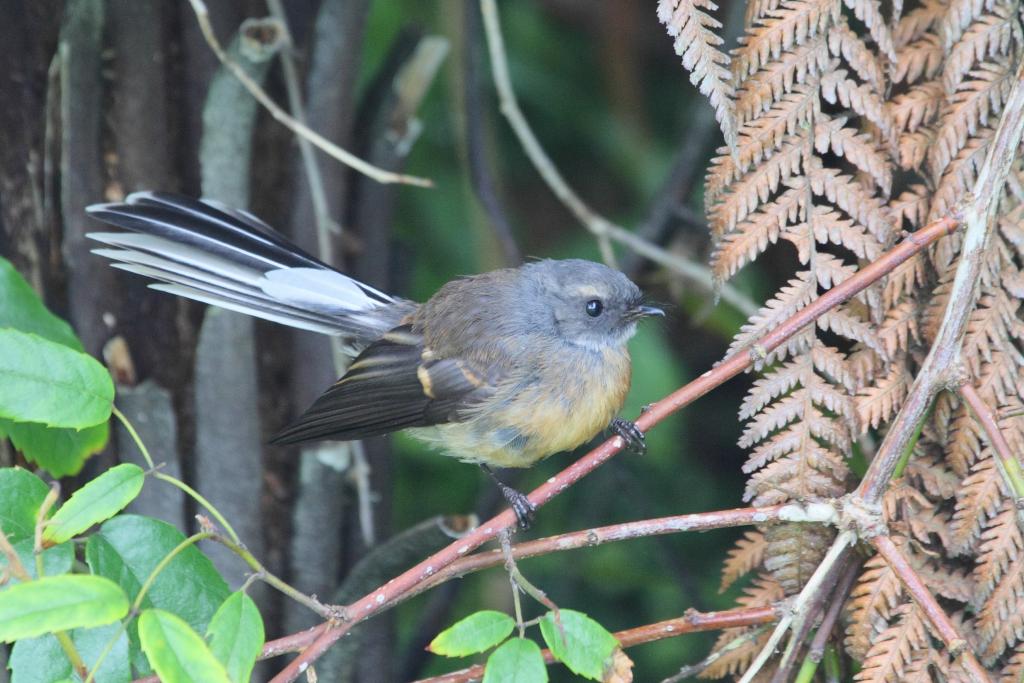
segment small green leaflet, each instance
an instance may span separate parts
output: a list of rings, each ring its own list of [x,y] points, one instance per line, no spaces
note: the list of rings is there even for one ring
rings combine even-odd
[[[521,638],[514,638],[501,645],[489,657],[485,666],[483,683],[547,683],[548,677],[546,666],[540,648],[534,641]]]
[[[545,641],[555,658],[562,662],[574,673],[596,681],[603,681],[604,674],[611,662],[612,653],[619,644],[615,637],[595,621],[585,614],[574,610],[562,609],[559,613],[562,629],[559,629],[553,613],[549,612],[540,621],[541,632]]]
[[[505,640],[512,632],[516,624],[509,615],[493,610],[485,610],[474,613],[441,632],[428,646],[428,650],[436,654],[451,657],[461,657],[485,651]]]
[[[163,683],[231,683],[224,666],[215,657],[206,643],[183,619],[169,612],[157,609],[148,609],[143,612],[139,620],[138,629],[142,648],[154,670]]]
[[[50,544],[60,543],[111,517],[121,510],[137,496],[143,485],[145,472],[137,465],[126,463],[114,467],[92,480],[80,489],[57,511],[44,529],[43,540]]]
[[[214,615],[207,630],[207,635],[213,655],[223,664],[232,683],[246,683],[250,680],[251,672],[264,643],[264,629],[262,619],[257,607],[251,598],[242,591],[236,591],[227,598]]]
[[[118,585],[106,578],[88,575],[61,575],[13,585],[0,592],[0,642],[11,642],[25,638],[30,638],[56,631],[104,625],[120,619],[128,613],[129,605],[127,597]]]
[[[48,426],[80,429],[95,425],[109,419],[115,390],[108,371],[92,357],[36,335],[8,328],[0,328],[0,416],[16,421],[42,423]]]

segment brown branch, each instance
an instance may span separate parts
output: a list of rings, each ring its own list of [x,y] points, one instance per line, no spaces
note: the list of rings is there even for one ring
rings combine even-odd
[[[1019,512],[1024,512],[1024,476],[1021,471],[1021,466],[995,419],[995,414],[984,401],[973,386],[967,382],[958,387],[960,395],[970,407],[986,433],[991,444],[997,456],[995,461],[1011,495],[1016,499],[1016,506]]]
[[[792,522],[834,523],[838,517],[835,507],[827,503],[820,503],[804,506],[795,503],[758,507],[752,507],[665,517],[624,523],[582,530],[519,543],[513,547],[513,558],[517,560],[557,552],[601,545],[605,543],[681,532],[700,531],[756,524],[768,524],[781,521]],[[420,591],[428,590],[445,581],[502,564],[504,559],[501,551],[496,549],[461,558],[436,574],[420,587]]]
[[[698,378],[651,406],[635,420],[637,427],[644,433],[673,413],[750,367],[825,312],[851,298],[941,237],[952,232],[959,223],[956,217],[948,216],[926,226],[837,286],[832,288],[772,330],[753,349],[741,349]],[[516,522],[512,510],[505,510],[473,531],[342,610],[345,620],[322,625],[314,642],[273,679],[273,683],[293,681],[334,642],[346,633],[357,623],[395,605],[436,574]],[[607,440],[529,494],[529,501],[540,507],[607,461],[623,448],[623,440],[616,436]]]
[[[923,581],[889,537],[885,535],[880,535],[871,539],[871,543],[888,564],[922,611],[954,659],[959,659],[962,666],[972,680],[981,683],[989,683],[988,675],[975,656],[968,643],[958,632],[955,626],[925,585]]]
[[[778,619],[778,608],[774,606],[741,608],[717,612],[700,613],[694,610],[687,611],[684,616],[617,632],[613,634],[623,648],[627,648],[642,644],[691,633],[771,623]],[[465,669],[417,681],[414,683],[465,683],[480,680],[484,672],[484,665],[475,665]],[[543,649],[542,654],[546,663],[550,664],[557,661],[548,649]]]

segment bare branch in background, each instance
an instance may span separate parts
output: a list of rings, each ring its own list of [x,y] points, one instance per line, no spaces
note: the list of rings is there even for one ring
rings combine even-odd
[[[318,257],[326,263],[332,263],[330,233],[340,234],[342,228],[331,216],[323,181],[312,142],[304,136],[297,134],[296,136],[314,210],[318,243]],[[302,124],[307,125],[298,72],[294,62],[294,54],[295,46],[284,9],[280,0],[267,0],[267,4],[273,18],[277,20],[282,28],[283,46],[280,57],[290,109],[295,120]]]
[[[359,172],[381,183],[400,183],[423,187],[431,187],[432,183],[429,179],[393,173],[380,169],[350,153],[292,117],[272,100],[267,93],[236,64],[230,60],[213,31],[206,6],[202,0],[189,0],[206,40],[222,64],[233,73],[254,98],[278,121],[298,135],[307,139],[329,155]]]
[[[471,181],[477,197],[487,216],[501,248],[505,264],[511,266],[521,263],[522,256],[505,208],[502,204],[491,165],[491,151],[488,138],[486,110],[483,103],[483,81],[479,68],[483,58],[483,32],[479,5],[471,0],[467,0],[463,5],[463,36],[462,83],[463,87],[466,148],[466,154]]]

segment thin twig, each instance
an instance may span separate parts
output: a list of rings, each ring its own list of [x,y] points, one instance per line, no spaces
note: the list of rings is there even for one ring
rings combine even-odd
[[[36,514],[33,549],[37,580],[44,578],[45,572],[43,533],[50,510],[56,503],[60,495],[60,486],[58,482],[52,482],[48,492]],[[90,673],[68,631],[58,630],[53,633],[79,678],[87,678]],[[31,577],[19,577],[23,581],[31,580]],[[0,529],[0,536],[4,535]],[[4,538],[5,544],[8,539]]]
[[[333,158],[361,173],[381,183],[401,183],[423,187],[432,187],[433,183],[428,179],[390,172],[370,164],[342,148],[294,118],[272,100],[262,87],[246,74],[242,68],[228,57],[212,28],[207,9],[203,0],[189,0],[195,14],[204,38],[223,66],[231,72],[260,104],[266,108],[273,118],[297,135],[304,137]]]
[[[812,679],[824,655],[826,646],[831,638],[834,627],[845,604],[848,595],[856,579],[862,564],[861,562],[850,562],[836,584],[836,588],[831,597],[831,601],[812,640],[794,683],[809,683]]]
[[[757,359],[777,348],[825,312],[846,301],[943,236],[953,231],[959,223],[955,217],[945,217],[921,229],[843,282],[829,290],[766,334],[756,347],[737,351],[703,375],[651,406],[637,418],[636,426],[645,433],[665,418],[752,366]],[[274,678],[274,683],[292,681],[356,623],[387,609],[405,599],[435,574],[497,535],[502,530],[516,523],[512,510],[505,510],[471,532],[345,608],[347,619],[335,624],[323,624],[315,629],[315,641]],[[618,453],[625,444],[617,435],[607,440],[529,494],[529,500],[539,507],[564,491]]]
[[[463,4],[463,24],[462,69],[466,155],[471,183],[479,202],[487,216],[501,250],[505,265],[514,266],[522,262],[522,256],[507,214],[499,196],[491,164],[487,125],[480,74],[482,56],[480,7],[471,0]]]
[[[847,530],[840,533],[827,553],[794,601],[787,613],[782,616],[769,639],[740,680],[740,683],[749,683],[760,670],[775,651],[787,631],[792,627],[799,628],[807,618],[807,613],[823,586],[827,585],[829,577],[833,575],[833,571],[852,550],[853,545],[856,541],[856,535],[853,531]]]
[[[221,544],[233,552],[253,570],[255,578],[269,585],[293,600],[305,606],[327,620],[336,616],[335,611],[329,606],[322,603],[314,597],[305,594],[284,581],[272,573],[249,551],[243,546],[218,533],[216,533],[208,539]]]
[[[501,104],[501,111],[505,115],[533,165],[554,193],[577,218],[596,237],[604,262],[614,268],[616,264],[608,233],[609,222],[590,208],[567,183],[539,142],[521,111],[510,78],[497,8],[495,0],[479,0],[489,52],[493,78]]]
[[[853,562],[848,566],[844,575],[840,578],[835,592],[832,597],[831,603],[822,620],[808,650],[808,657],[816,662],[820,662],[824,655],[825,649],[837,621],[846,603],[846,599],[849,594],[862,566],[862,562]]]
[[[318,257],[327,263],[331,263],[331,233],[341,234],[340,225],[331,218],[325,188],[313,145],[309,139],[297,133],[297,140],[308,183],[314,213],[318,243]],[[269,11],[283,28],[284,48],[280,54],[283,75],[290,109],[295,120],[303,125],[307,125],[299,78],[293,55],[295,47],[281,0],[266,0]]]
[[[702,613],[690,610],[682,617],[655,623],[617,632],[613,634],[623,648],[627,648],[642,644],[691,633],[771,623],[778,619],[777,608],[773,606],[762,607],[742,608],[718,612]],[[414,683],[467,683],[478,680],[483,676],[484,668],[481,664],[439,676],[419,680]],[[550,664],[556,661],[550,651],[545,649],[542,654],[546,663]]]
[[[994,413],[984,401],[973,386],[967,382],[959,386],[959,393],[974,413],[976,418],[983,428],[997,456],[995,461],[1008,489],[1015,499],[1016,509],[1024,515],[1024,475],[1021,470],[1020,464],[995,419]]]
[[[662,683],[678,683],[683,680],[699,676],[703,672],[713,663],[727,654],[757,639],[768,629],[765,625],[745,632],[720,647],[716,647],[703,659],[696,663],[682,667],[677,673],[663,680]]]
[[[790,630],[792,635],[771,679],[771,683],[783,683],[790,680],[790,676],[798,661],[798,657],[819,616],[825,610],[828,598],[832,595],[841,577],[845,576],[854,560],[853,552],[845,552],[829,572],[824,583],[809,599],[807,605],[795,618]]]
[[[880,535],[871,539],[871,543],[884,559],[922,611],[944,644],[954,660],[959,659],[964,670],[975,683],[989,683],[988,675],[975,656],[968,643],[959,633],[953,623],[892,540],[887,535]]]

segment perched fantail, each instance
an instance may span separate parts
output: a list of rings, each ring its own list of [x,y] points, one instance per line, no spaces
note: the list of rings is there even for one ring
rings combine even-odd
[[[133,232],[92,233],[88,236],[116,248],[94,251],[116,261],[114,266],[162,281],[150,287],[293,326],[340,337],[354,359],[346,373],[294,422],[271,440],[279,445],[314,439],[355,440],[405,429],[451,456],[487,467],[527,467],[556,452],[573,449],[609,426],[629,443],[642,447],[644,438],[632,423],[616,417],[630,388],[631,364],[626,344],[643,316],[664,315],[660,309],[645,305],[640,289],[621,272],[584,260],[544,260],[451,281],[423,304],[392,297],[342,274],[297,248],[257,217],[213,202],[149,192],[132,194],[122,203],[89,206],[91,216]],[[525,496],[498,482],[523,526],[534,510]]]

